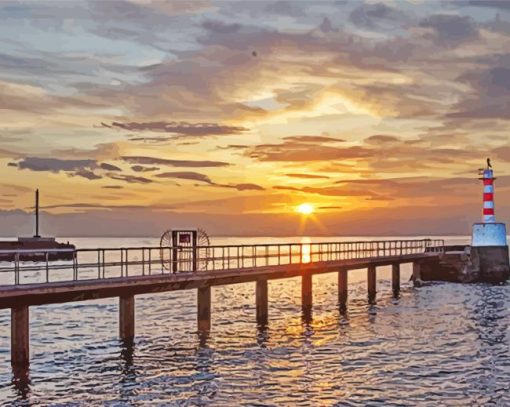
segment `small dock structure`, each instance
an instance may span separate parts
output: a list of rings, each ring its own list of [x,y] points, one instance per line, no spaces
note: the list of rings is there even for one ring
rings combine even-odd
[[[358,269],[367,269],[367,297],[370,302],[376,301],[377,267],[392,266],[392,289],[397,296],[400,288],[400,264],[413,263],[413,273],[419,274],[420,268],[430,262],[435,262],[444,251],[444,240],[421,239],[414,240],[370,241],[236,245],[216,245],[201,246],[186,244],[170,246],[81,249],[70,250],[72,261],[50,261],[52,252],[64,249],[36,250],[46,261],[34,263],[20,260],[22,254],[19,250],[12,253],[14,260],[0,263],[0,308],[11,308],[11,362],[14,367],[27,367],[30,361],[29,330],[29,307],[37,305],[81,301],[112,297],[119,297],[119,337],[131,342],[135,335],[135,296],[141,294],[193,289],[197,289],[197,331],[208,333],[211,328],[211,288],[215,286],[249,282],[255,282],[256,322],[260,325],[267,325],[270,312],[268,301],[268,282],[274,279],[302,277],[302,306],[304,318],[309,318],[312,307],[312,279],[315,274],[338,273],[338,304],[341,309],[346,309],[348,298],[348,271]]]

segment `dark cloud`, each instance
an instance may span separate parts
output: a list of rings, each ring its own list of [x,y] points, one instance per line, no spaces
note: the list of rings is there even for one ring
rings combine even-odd
[[[248,145],[236,144],[230,144],[226,146],[218,146],[217,148],[220,150],[230,150],[228,149],[237,150],[241,150],[245,149],[249,147]]]
[[[394,136],[388,135],[374,135],[365,139],[366,144],[376,144],[376,145],[384,143],[389,143],[398,142],[401,140],[400,139]]]
[[[133,137],[129,138],[130,141],[135,142],[155,143],[165,143],[173,139],[171,138],[173,137],[142,137],[136,136],[138,137]]]
[[[136,172],[150,172],[157,171],[161,168],[157,167],[149,167],[138,165],[133,165],[135,166],[131,166],[131,169]]]
[[[277,1],[275,2],[271,2],[264,7],[263,12],[269,14],[274,14],[279,15],[296,17],[300,17],[305,15],[305,8],[297,2],[289,1]]]
[[[467,4],[478,7],[486,7],[504,10],[510,10],[510,3],[506,0],[469,0]]]
[[[202,23],[202,27],[211,32],[218,34],[233,34],[237,32],[241,27],[241,25],[237,23],[228,24],[220,21],[211,20],[207,20]]]
[[[256,184],[250,183],[240,183],[242,184],[237,184],[233,187],[239,191],[256,190],[266,190],[261,186]]]
[[[72,174],[75,176],[77,176],[91,180],[101,179],[102,177],[89,170],[85,169],[80,169]]]
[[[99,165],[101,169],[108,171],[122,171],[122,169],[114,165],[106,163],[102,163]]]
[[[114,175],[110,173],[109,178],[116,180],[123,181],[127,183],[148,184],[153,182],[153,180],[143,177],[129,175],[117,174]]]
[[[451,118],[474,119],[510,119],[510,54],[503,54],[494,60],[487,59],[485,68],[472,70],[465,73],[458,78],[460,82],[462,82],[470,86],[471,90],[470,94],[459,101],[455,107],[453,112],[446,115]]]
[[[478,29],[474,21],[469,16],[464,16],[445,14],[437,14],[425,18],[421,21],[420,26],[433,29],[434,33],[434,37],[437,42],[441,44],[457,44],[473,40],[479,38],[479,34]]]
[[[401,11],[382,3],[363,3],[354,9],[351,13],[349,18],[353,23],[362,27],[373,29],[379,27],[380,24],[387,23],[391,23],[399,20],[404,17],[404,13]]]
[[[228,185],[220,184],[214,184],[214,186],[229,188],[235,189],[239,191],[261,191],[266,189],[261,186],[256,184],[250,183],[242,183],[238,184],[226,184]]]
[[[122,189],[125,187],[118,185],[104,185],[106,186],[102,186],[102,188],[107,189]]]
[[[161,122],[131,122],[127,123],[113,122],[109,125],[102,123],[102,127],[113,128],[118,128],[130,131],[148,131],[172,133],[181,136],[203,137],[208,136],[229,135],[238,134],[246,131],[246,128],[238,126],[230,126],[211,123],[199,123],[177,122]]]
[[[57,173],[61,171],[69,172],[70,171],[75,171],[86,168],[94,168],[98,165],[95,160],[75,160],[69,159],[69,160],[53,158],[26,157],[17,163],[17,167],[20,169],[27,169],[33,171],[45,171]]]
[[[229,163],[219,161],[197,160],[175,160],[144,156],[121,156],[122,160],[132,164],[153,165],[165,165],[173,167],[197,167],[195,168],[204,167],[202,168],[211,167],[226,167],[230,165]]]
[[[328,17],[325,17],[319,27],[319,30],[324,33],[328,33],[338,31],[338,30],[333,27],[333,25]]]
[[[207,175],[195,172],[189,171],[184,172],[167,172],[155,175],[159,178],[173,178],[187,180],[192,180],[202,182],[209,184],[215,184],[211,180]]]

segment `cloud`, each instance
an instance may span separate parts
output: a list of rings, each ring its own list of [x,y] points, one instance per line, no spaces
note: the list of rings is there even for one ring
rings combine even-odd
[[[282,138],[285,140],[305,143],[309,143],[314,144],[314,143],[345,142],[345,140],[343,139],[339,139],[326,136],[312,136],[307,135],[303,136],[289,136]]]
[[[293,173],[287,173],[289,174],[284,174],[288,177],[294,178],[311,179],[327,179],[331,178],[329,176],[313,174]]]
[[[237,23],[229,24],[219,21],[211,20],[207,20],[202,23],[202,27],[211,32],[218,34],[233,34],[237,32],[241,27],[241,25]]]
[[[127,123],[113,122],[109,125],[102,123],[102,127],[113,128],[118,128],[130,131],[147,131],[172,133],[181,136],[202,137],[207,136],[230,135],[238,134],[246,131],[246,128],[238,126],[229,126],[212,123],[199,123],[177,122],[164,122],[129,122]]]
[[[161,178],[174,178],[188,180],[192,180],[202,182],[209,184],[215,184],[211,180],[207,175],[195,172],[187,171],[189,172],[169,172],[161,173],[154,176]]]
[[[101,169],[108,171],[122,171],[122,169],[114,165],[106,163],[101,163],[100,166]]]
[[[150,172],[157,171],[161,168],[157,167],[147,167],[139,165],[133,165],[135,166],[131,166],[131,169],[136,172]]]
[[[349,16],[350,21],[359,26],[372,29],[376,28],[383,24],[393,23],[404,18],[405,14],[399,10],[382,3],[363,3],[354,9]]]
[[[123,181],[127,183],[144,184],[148,184],[154,182],[154,181],[148,178],[136,176],[120,174],[115,174],[117,175],[110,174],[109,177],[111,179]]]
[[[301,187],[275,186],[274,185],[273,189],[278,190],[285,190],[292,191],[301,192],[309,194],[315,194],[324,196],[341,197],[369,197],[378,196],[378,194],[366,188],[358,187],[354,182],[348,186],[309,187],[311,186]]]
[[[226,167],[230,165],[229,163],[219,161],[199,160],[176,160],[159,158],[155,157],[141,156],[121,156],[122,160],[132,164],[153,165],[165,165],[173,167]]]
[[[479,32],[474,21],[469,16],[464,16],[445,14],[437,14],[424,18],[420,23],[421,27],[431,28],[433,31],[434,39],[441,44],[447,44],[456,45],[465,42],[471,41],[479,38]]]
[[[27,169],[33,171],[45,171],[57,173],[61,171],[75,171],[86,168],[94,168],[98,165],[95,160],[68,160],[53,158],[26,157],[17,163],[17,167],[20,169]]]
[[[74,176],[77,176],[85,178],[89,180],[92,180],[101,179],[102,177],[89,170],[85,169],[80,169],[75,172],[74,171]]]
[[[297,142],[287,140],[283,143],[279,144],[264,144],[251,147],[245,151],[244,155],[253,159],[260,161],[276,162],[277,161],[309,162],[316,161],[337,160],[356,159],[366,157],[370,154],[365,148],[357,146],[347,147],[337,147],[320,145],[316,145],[311,148],[309,143]]]
[[[238,184],[213,184],[214,186],[226,188],[230,188],[235,189],[239,191],[262,191],[266,189],[261,186],[256,184],[250,183],[242,183]]]
[[[504,0],[469,0],[468,3],[469,5],[479,7],[486,7],[500,9],[505,11],[510,10],[510,3]]]

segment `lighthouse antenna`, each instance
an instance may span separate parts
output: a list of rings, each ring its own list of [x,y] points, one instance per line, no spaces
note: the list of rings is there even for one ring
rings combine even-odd
[[[39,191],[40,190],[36,189],[35,198],[35,233],[34,237],[38,238],[40,237],[39,232]]]

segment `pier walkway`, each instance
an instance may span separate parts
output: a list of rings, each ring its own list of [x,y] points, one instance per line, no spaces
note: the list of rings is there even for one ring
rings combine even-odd
[[[348,270],[367,269],[367,279],[368,301],[374,301],[376,293],[376,267],[392,265],[392,285],[394,293],[398,293],[400,286],[400,263],[413,263],[413,272],[419,272],[420,265],[425,262],[436,261],[444,249],[444,240],[421,239],[414,240],[339,242],[204,246],[102,248],[72,250],[71,261],[50,261],[56,250],[20,251],[0,252],[0,257],[7,256],[13,260],[0,262],[0,308],[11,308],[11,362],[13,366],[29,366],[29,307],[35,305],[89,300],[111,297],[119,297],[119,336],[125,340],[132,340],[135,333],[135,295],[176,290],[197,289],[197,319],[199,332],[208,332],[211,327],[211,286],[255,282],[256,312],[257,324],[266,325],[268,321],[268,280],[301,276],[302,282],[302,304],[304,315],[309,314],[312,306],[312,275],[331,272],[338,272],[338,303],[341,308],[345,308],[347,301]],[[37,262],[20,261],[31,255],[36,258]]]

